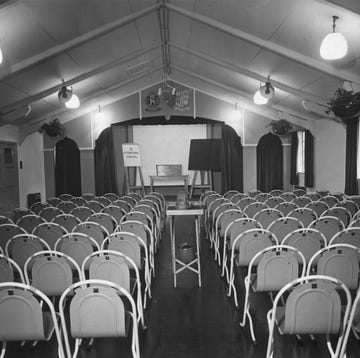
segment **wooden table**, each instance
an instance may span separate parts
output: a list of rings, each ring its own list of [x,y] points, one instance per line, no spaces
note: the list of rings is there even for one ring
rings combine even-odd
[[[171,206],[166,210],[166,213],[169,217],[170,221],[170,234],[171,244],[172,266],[173,275],[174,283],[174,287],[178,286],[177,285],[176,275],[182,271],[187,269],[192,271],[198,275],[198,283],[201,288],[201,276],[200,253],[200,222],[199,217],[204,214],[204,210],[200,207],[191,207],[184,209],[178,209],[175,207]],[[191,262],[187,263],[182,261],[176,257],[176,244],[175,221],[175,216],[194,216],[195,221],[196,243],[196,256]]]

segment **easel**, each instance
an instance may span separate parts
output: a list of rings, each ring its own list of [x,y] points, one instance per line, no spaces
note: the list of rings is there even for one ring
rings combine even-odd
[[[213,185],[211,171],[209,170],[195,170],[192,182],[190,193],[190,200],[192,197],[193,193],[195,189],[200,189],[205,190],[203,189],[213,190]],[[200,173],[200,180],[201,184],[195,184],[198,173]],[[207,180],[206,182],[205,180],[205,176]]]
[[[124,143],[122,146],[125,171],[125,181],[128,193],[132,190],[141,190],[143,195],[145,195],[145,189],[142,171],[141,166],[141,161],[140,148],[138,144],[134,143]],[[135,172],[132,185],[131,181],[131,174],[130,172],[131,168],[135,169]],[[140,185],[136,185],[137,173],[139,173]]]
[[[142,170],[140,166],[136,166],[134,167],[125,167],[125,179],[126,183],[127,191],[130,192],[133,190],[140,190],[144,196],[145,194],[145,189],[143,177]],[[133,184],[131,184],[130,177],[131,179],[131,175],[130,170],[133,169],[135,170],[133,181]],[[139,175],[140,181],[140,185],[136,185],[137,172]]]

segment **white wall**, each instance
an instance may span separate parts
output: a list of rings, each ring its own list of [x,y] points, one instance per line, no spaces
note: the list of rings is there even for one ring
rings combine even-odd
[[[10,141],[18,143],[19,133],[18,127],[11,125],[6,125],[1,127],[0,128],[0,140],[5,141]]]
[[[45,180],[44,165],[43,142],[43,135],[37,132],[33,133],[25,138],[21,145],[19,145],[18,157],[22,164],[22,169],[19,170],[20,202],[20,207],[27,207],[27,194],[41,192],[41,200],[45,201]]]
[[[315,154],[315,161],[314,165],[315,177],[315,189],[327,189],[331,192],[344,192],[345,186],[345,153],[346,133],[344,125],[328,120],[320,120],[317,124],[317,128],[315,136],[315,146],[314,150]]]

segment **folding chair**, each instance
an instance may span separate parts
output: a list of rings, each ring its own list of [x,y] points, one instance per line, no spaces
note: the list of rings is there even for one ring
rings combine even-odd
[[[318,218],[315,212],[312,210],[308,208],[304,207],[300,207],[292,211],[286,216],[291,217],[298,219],[301,223],[302,223],[304,227],[308,227],[312,222]]]
[[[280,243],[283,240],[286,235],[295,230],[300,229],[304,227],[300,220],[297,219],[292,217],[285,217],[277,219],[269,225],[267,229],[273,233]]]
[[[130,325],[132,321],[132,342],[131,347],[133,358],[140,358],[140,353],[137,326],[137,315],[135,302],[127,290],[109,281],[92,279],[94,280],[84,280],[70,286],[62,295],[60,299],[59,305],[62,329],[68,358],[77,356],[82,338],[111,337],[127,337]],[[72,353],[70,347],[69,337],[65,314],[65,301],[70,301],[69,316],[71,338],[75,338],[75,347]],[[130,311],[126,310],[125,298],[130,304]]]
[[[130,295],[136,296],[138,319],[138,323],[141,323],[143,329],[146,328],[144,320],[140,274],[137,266],[131,258],[121,252],[110,250],[101,250],[91,254],[84,260],[81,268],[84,279],[99,279],[111,281],[127,290]],[[132,278],[130,274],[130,270],[135,273],[135,278]],[[84,268],[88,266],[88,270]]]
[[[251,261],[252,257],[262,250],[269,246],[278,245],[278,241],[274,235],[270,231],[263,229],[259,229],[257,228],[248,230],[237,235],[232,244],[231,249],[230,259],[229,282],[228,291],[227,296],[230,297],[232,292],[234,293],[234,299],[236,307],[238,307],[237,292],[235,285],[235,278],[234,265],[243,267],[249,265]]]
[[[0,335],[2,342],[2,356],[5,356],[7,342],[12,341],[49,341],[54,331],[57,339],[59,358],[65,358],[64,347],[63,349],[62,339],[54,307],[48,297],[39,290],[23,283],[6,282],[0,284],[0,321],[7,324],[0,324]]]
[[[69,232],[71,232],[76,225],[80,223],[81,223],[80,219],[70,214],[60,214],[53,218],[52,222],[58,224],[63,227]]]
[[[68,233],[68,231],[63,227],[58,224],[51,222],[45,222],[35,227],[32,233],[32,234],[37,236],[41,238],[46,242],[47,242],[51,249],[53,249],[56,241],[62,236]]]
[[[58,297],[72,284],[82,280],[83,278],[81,270],[77,262],[71,257],[59,251],[48,250],[44,251],[36,252],[27,259],[24,265],[24,271],[26,283],[27,284],[40,290],[49,297]]]
[[[256,221],[260,222],[263,228],[267,229],[270,224],[276,220],[284,216],[283,215],[279,210],[278,210],[274,208],[267,208],[269,209],[264,209],[258,212],[254,217]]]
[[[146,308],[147,302],[147,294],[151,299],[151,275],[149,257],[149,253],[147,244],[141,238],[136,235],[132,233],[123,231],[119,231],[112,234],[107,237],[103,242],[101,246],[101,250],[109,250],[116,251],[122,253],[131,259],[136,265],[139,271],[139,272],[143,272],[144,278],[145,287],[144,291],[143,302],[144,308]]]
[[[16,235],[21,234],[27,234],[26,230],[15,224],[1,224],[0,227],[0,248],[5,249],[6,244],[9,239]]]
[[[46,250],[50,250],[50,246],[44,240],[39,237],[35,235],[29,234],[21,234],[17,235],[8,240],[5,249],[6,255],[11,258],[22,268],[23,268],[26,261],[31,255],[37,252]]]
[[[15,261],[1,253],[0,256],[0,283],[7,282],[15,282],[19,279],[21,283],[25,283],[25,279],[22,270],[18,264]]]
[[[285,236],[281,243],[282,245],[286,245],[291,246],[298,249],[303,255],[307,263],[308,263],[312,256],[318,251],[323,248],[327,246],[327,242],[326,238],[319,230],[308,228],[301,228],[303,229],[298,229],[291,232]]]
[[[247,274],[244,280],[245,288],[245,295],[242,320],[240,324],[243,328],[248,318],[250,328],[251,336],[254,343],[256,343],[252,317],[250,311],[250,286],[256,292],[266,292],[271,294],[278,291],[286,284],[296,279],[305,275],[306,265],[305,258],[299,250],[291,246],[285,245],[268,246],[253,256],[248,266]]]
[[[319,275],[301,277],[287,284],[279,291],[274,300],[272,309],[268,313],[268,320],[269,332],[266,357],[268,358],[273,357],[274,347],[274,336],[275,322],[281,334],[325,334],[328,348],[332,357],[334,358],[339,356],[345,330],[348,320],[351,303],[351,298],[350,293],[346,286],[340,281],[332,277]],[[337,335],[338,338],[334,349],[330,340],[330,335]],[[278,306],[281,302],[285,302],[282,306]]]
[[[87,235],[82,233],[69,233],[59,238],[55,244],[54,251],[59,251],[69,256],[74,259],[77,264],[81,267],[83,260],[89,255],[93,252],[100,250],[98,243],[94,239]]]
[[[298,207],[295,203],[286,201],[284,202],[280,203],[274,207],[278,210],[282,213],[283,216],[287,216],[290,212],[298,208]]]

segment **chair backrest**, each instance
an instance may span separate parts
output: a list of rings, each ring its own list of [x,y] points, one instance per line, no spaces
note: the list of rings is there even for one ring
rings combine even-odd
[[[222,236],[224,236],[225,231],[228,225],[232,222],[238,219],[247,217],[245,213],[239,209],[228,209],[219,216],[220,234]]]
[[[151,246],[152,242],[150,237],[148,237],[148,233],[150,232],[150,229],[145,225],[142,222],[130,220],[131,221],[125,221],[120,224],[117,229],[117,231],[124,231],[132,233],[141,238],[144,243],[149,246]],[[146,226],[148,228],[148,232],[146,228]]]
[[[351,215],[349,211],[346,208],[334,206],[325,211],[321,216],[333,216],[339,218],[342,222],[345,229],[350,223],[351,219]]]
[[[104,207],[109,205],[113,202],[112,201],[104,196],[97,196],[94,200],[98,202],[104,206]]]
[[[273,196],[269,193],[259,193],[254,196],[254,197],[257,202],[264,202],[269,198]]]
[[[88,201],[82,197],[74,197],[69,200],[70,201],[74,203],[78,206],[82,206]]]
[[[268,226],[268,230],[272,232],[275,235],[279,242],[281,242],[286,235],[293,231],[297,229],[303,228],[303,225],[298,219],[290,217],[285,217],[277,219]]]
[[[357,205],[356,202],[352,200],[343,200],[335,205],[335,207],[342,207],[346,209],[350,212],[352,218],[354,216],[359,209],[358,203]]]
[[[244,197],[242,198],[238,201],[236,203],[241,210],[244,210],[249,204],[257,202],[256,201],[256,199],[248,196],[249,197]]]
[[[238,236],[242,233],[248,230],[253,229],[262,229],[262,227],[260,223],[254,219],[248,218],[240,218],[242,219],[237,219],[230,223],[228,226],[225,230],[225,236],[229,238],[229,246],[232,247],[235,239]]]
[[[298,197],[304,196],[306,193],[306,189],[298,188],[295,189],[291,192],[296,195]]]
[[[42,239],[36,235],[28,234],[19,234],[11,238],[7,243],[5,249],[6,255],[13,259],[22,269],[26,261],[31,255],[37,252],[45,250],[50,250],[50,246]]]
[[[302,253],[305,258],[306,262],[308,263],[312,256],[318,251],[327,245],[327,241],[325,236],[319,231],[315,229],[307,228],[301,228],[303,229],[298,229],[291,232],[285,236],[281,243],[281,244],[286,245],[292,246],[297,249]]]
[[[39,225],[35,227],[32,233],[32,234],[37,236],[41,238],[46,242],[47,242],[51,249],[53,249],[56,242],[60,237],[68,233],[68,231],[63,227],[58,224],[51,222],[47,222]]]
[[[100,247],[96,241],[88,235],[81,233],[70,233],[65,235],[58,239],[58,240],[55,244],[54,250],[59,251],[69,256],[75,260],[77,264],[81,267],[83,260],[90,254],[95,251],[99,251]]]
[[[128,205],[132,208],[137,204],[138,200],[137,198],[136,198],[132,195],[124,195],[120,197],[119,200],[122,200],[128,203]]]
[[[322,201],[312,201],[306,205],[306,207],[312,209],[316,213],[319,218],[325,210],[326,211],[329,207],[330,206],[326,203]]]
[[[40,251],[30,256],[25,263],[24,268],[26,283],[41,290],[45,294],[48,296],[60,296],[65,290],[68,287],[72,284],[82,279],[82,274],[79,266],[73,258],[59,251]]]
[[[18,280],[20,280],[20,282],[25,283],[25,279],[23,275],[22,269],[20,267],[15,261],[8,257],[2,254],[0,254],[0,283],[7,282],[14,282]]]
[[[359,286],[360,270],[360,249],[351,245],[345,244],[336,244],[334,245],[330,245],[316,252],[309,261],[307,272],[308,276],[315,270],[316,274],[324,275],[334,277],[336,278],[345,284],[349,290],[357,290]]]
[[[62,214],[58,215],[51,221],[63,227],[69,232],[71,232],[75,226],[81,222],[79,218],[75,217],[74,215],[68,214]]]
[[[299,207],[304,207],[308,204],[312,202],[313,201],[309,198],[305,196],[299,196],[301,197],[297,197],[292,200],[292,202],[296,204]]]
[[[243,210],[248,217],[253,218],[259,211],[269,208],[269,206],[263,202],[254,202],[256,203],[252,203],[245,207],[244,210]]]
[[[72,231],[74,233],[82,233],[87,235],[91,237],[97,242],[100,247],[102,242],[109,234],[109,233],[106,229],[106,228],[96,222],[86,221],[81,223],[80,223],[75,226]]]
[[[304,227],[308,227],[313,221],[317,219],[317,217],[316,213],[312,210],[308,208],[304,207],[300,207],[296,209],[290,212],[290,213],[286,216],[295,218],[302,222],[302,223]]]
[[[272,196],[281,196],[282,193],[283,195],[284,191],[280,189],[274,189],[272,190],[268,193]]]
[[[281,197],[287,202],[291,202],[295,197],[296,199],[296,195],[292,192],[285,192],[280,195],[280,197]]]
[[[120,208],[126,213],[130,212],[132,209],[132,205],[130,205],[127,201],[120,199],[118,199],[111,204],[114,206],[118,206],[116,207]]]
[[[109,234],[113,233],[116,228],[118,224],[117,220],[112,216],[104,212],[100,212],[102,213],[95,213],[90,216],[89,215],[88,221],[95,222],[99,224],[105,228]]]
[[[310,201],[316,201],[320,199],[321,198],[320,194],[319,194],[315,192],[308,192],[303,196],[309,197],[308,198],[312,200]]]
[[[230,200],[233,196],[238,194],[241,193],[237,190],[229,190],[223,194],[223,198],[224,197]]]
[[[56,207],[58,203],[59,204],[62,200],[56,197],[51,197],[47,199],[46,202],[50,204],[50,205],[55,207],[55,205]]]
[[[255,287],[256,291],[269,292],[278,291],[286,284],[304,275],[306,267],[305,259],[298,249],[285,245],[277,245],[275,246],[270,246],[266,248],[254,255],[249,266],[248,273],[251,274],[251,270],[254,263],[257,263],[256,276],[256,282]]]
[[[137,192],[128,192],[127,191],[126,196],[132,197],[136,202],[139,202],[143,197],[143,195],[141,193]]]
[[[160,164],[156,165],[156,175],[159,176],[173,176],[182,175],[182,165],[180,164]]]
[[[67,201],[71,200],[74,196],[70,194],[66,193],[62,193],[64,194],[61,194],[57,197],[63,201]]]
[[[243,193],[240,193],[233,195],[230,200],[232,202],[235,204],[237,204],[237,202],[239,202],[242,198],[247,197],[247,194]]]
[[[112,202],[113,202],[119,199],[119,196],[117,194],[113,193],[105,193],[103,196],[110,200]]]
[[[324,234],[328,242],[329,242],[334,235],[344,229],[344,226],[341,220],[335,217],[331,216],[321,216],[316,220],[312,222],[309,226],[309,228],[314,228],[318,230]]]
[[[85,206],[89,208],[94,212],[101,212],[101,210],[106,206],[104,205],[98,201],[94,199],[94,200],[87,201],[84,205]]]
[[[104,208],[103,208],[101,212],[108,214],[114,218],[118,225],[122,220],[122,218],[126,215],[126,211],[120,207],[115,205],[110,205]]]
[[[87,201],[93,200],[95,198],[95,194],[91,193],[86,193],[82,194],[82,197]]]
[[[264,229],[267,229],[271,223],[280,218],[284,216],[283,215],[279,210],[272,208],[268,208],[270,209],[264,209],[258,212],[253,218],[259,222],[260,222]]]
[[[16,223],[22,216],[34,214],[30,209],[24,208],[15,208],[12,212],[11,218],[14,223]]]
[[[90,208],[86,206],[77,206],[70,211],[70,214],[75,216],[82,222],[87,221],[88,217],[89,217],[96,212]]]
[[[1,215],[0,216],[0,225],[5,224],[14,224],[14,222],[12,221],[13,220],[5,216]]]
[[[335,234],[331,239],[329,243],[329,245],[338,244],[343,243],[352,245],[356,247],[360,248],[360,227],[349,227]]]
[[[319,201],[325,202],[329,207],[333,207],[334,206],[339,202],[338,198],[334,197],[336,196],[331,195],[327,195],[325,196],[320,198]]]
[[[274,208],[279,204],[285,201],[281,196],[271,196],[273,197],[269,197],[266,201],[265,199],[265,203],[268,207],[273,208]]]
[[[39,216],[43,218],[45,221],[50,222],[58,215],[63,214],[65,213],[60,209],[56,207],[50,206],[48,207],[46,207],[40,211]]]
[[[50,204],[46,202],[36,202],[31,205],[30,209],[34,214],[39,215],[40,211],[45,208],[48,207],[50,207]]]
[[[280,203],[274,207],[278,210],[284,215],[282,216],[287,216],[289,213],[299,207],[295,204],[296,203],[286,201],[284,202]]]
[[[26,234],[26,230],[15,224],[1,224],[0,227],[0,246],[4,251],[7,241],[14,236],[20,234]]]
[[[42,223],[47,222],[43,218],[37,215],[30,214],[32,215],[27,215],[20,217],[16,224],[21,227],[28,233],[32,233],[33,229],[38,225]]]
[[[50,300],[40,291],[28,285],[21,283],[12,283],[0,283],[0,320],[7,323],[0,325],[0,336],[3,341],[36,341],[49,340],[54,328],[58,345],[59,357],[65,358],[61,335],[56,316],[54,307]]]
[[[63,201],[55,206],[62,210],[65,214],[69,214],[76,206],[77,208],[77,206],[74,202],[70,201]]]

